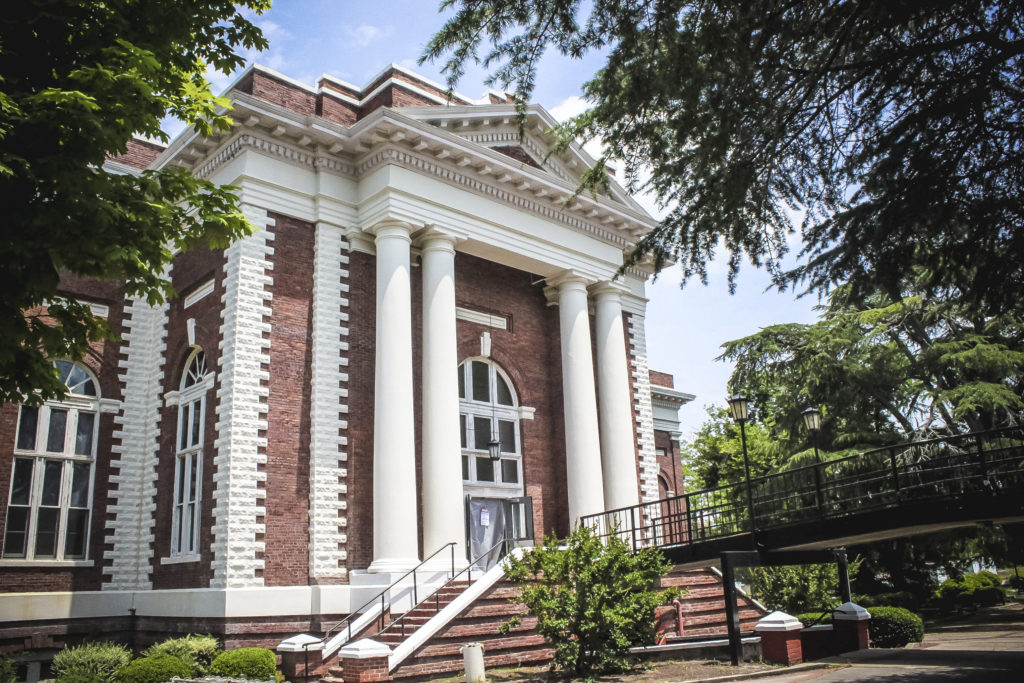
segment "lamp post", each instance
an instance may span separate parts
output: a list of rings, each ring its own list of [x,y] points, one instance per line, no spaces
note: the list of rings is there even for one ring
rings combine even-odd
[[[748,455],[745,434],[745,423],[748,418],[748,400],[742,395],[736,394],[729,398],[728,402],[732,417],[740,426],[745,472],[745,479],[747,492],[748,512],[750,521],[753,546],[756,550],[756,531],[754,507]]]
[[[803,421],[805,426],[811,435],[815,458],[814,470],[816,491],[816,504],[820,518],[824,513],[823,509],[821,473],[821,463],[817,443],[818,433],[821,427],[821,412],[817,408],[809,407],[802,414]]]

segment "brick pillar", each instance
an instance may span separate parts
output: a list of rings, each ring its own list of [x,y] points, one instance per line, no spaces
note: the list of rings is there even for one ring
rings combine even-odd
[[[320,677],[315,673],[322,665],[322,657],[323,641],[313,636],[306,634],[301,634],[287,639],[281,642],[276,650],[281,657],[281,670],[286,679],[294,683],[306,683],[316,680]]]
[[[847,602],[833,611],[833,620],[834,634],[836,641],[836,652],[841,653],[869,648],[869,627],[870,615],[867,610],[851,602]]]
[[[800,664],[803,660],[800,631],[804,628],[802,623],[794,617],[779,611],[775,611],[761,619],[754,629],[760,635],[761,641],[762,656],[766,661],[786,665]]]
[[[362,639],[341,648],[338,652],[338,657],[341,663],[342,677],[345,683],[367,683],[392,680],[389,671],[388,661],[392,651],[387,645],[371,639]]]

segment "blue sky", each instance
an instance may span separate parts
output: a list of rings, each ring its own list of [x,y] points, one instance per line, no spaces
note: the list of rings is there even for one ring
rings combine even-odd
[[[728,294],[725,257],[710,264],[708,287],[694,281],[680,290],[678,269],[667,270],[648,289],[649,302],[647,324],[650,367],[675,374],[676,388],[696,395],[695,401],[680,410],[684,434],[695,430],[704,419],[703,406],[724,401],[730,366],[715,360],[723,342],[756,332],[760,327],[783,322],[810,322],[813,318],[814,296],[800,299],[768,289],[768,275],[747,264],[741,271],[735,296]],[[428,40],[452,13],[438,14],[435,0],[378,0],[374,2],[335,0],[274,0],[274,8],[256,19],[271,44],[263,54],[249,53],[245,57],[311,85],[323,72],[361,86],[393,61],[426,77],[443,83],[440,63],[415,64]],[[559,117],[576,113],[582,105],[581,86],[602,64],[601,56],[595,53],[577,61],[548,53],[539,70],[534,100]],[[467,96],[480,97],[486,89],[484,70],[470,67],[456,89]],[[213,79],[216,92],[226,86],[231,79],[219,76]],[[650,201],[640,199],[653,213],[657,210]]]

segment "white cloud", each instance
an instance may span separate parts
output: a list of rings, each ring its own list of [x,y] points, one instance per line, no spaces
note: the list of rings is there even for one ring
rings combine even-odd
[[[363,24],[355,27],[346,24],[342,26],[344,32],[354,47],[366,47],[372,43],[389,36],[394,32],[394,27],[389,25],[382,27],[367,24]]]
[[[589,106],[586,100],[579,96],[574,95],[569,97],[550,109],[549,112],[557,121],[561,122],[584,112]]]

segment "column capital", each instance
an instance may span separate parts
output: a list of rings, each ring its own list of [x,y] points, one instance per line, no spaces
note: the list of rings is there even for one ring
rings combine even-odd
[[[382,239],[394,238],[401,239],[411,243],[411,235],[414,229],[412,225],[402,221],[394,219],[385,219],[365,230],[375,236],[375,241],[379,242]]]
[[[602,281],[593,284],[588,287],[589,293],[594,296],[596,301],[609,300],[621,301],[623,294],[629,293],[629,289],[621,282],[614,280]]]
[[[546,278],[548,288],[553,288],[562,291],[577,289],[585,289],[594,282],[593,278],[589,278],[579,272],[572,270],[566,270]]]
[[[444,251],[454,253],[456,244],[465,241],[466,237],[453,231],[435,226],[431,225],[416,234],[415,238],[415,242],[423,252],[432,251]]]

